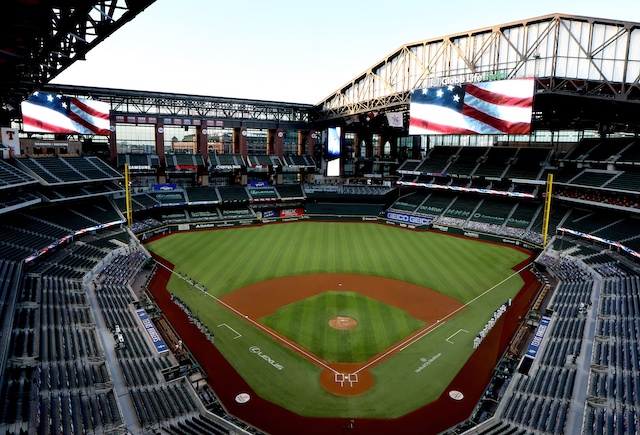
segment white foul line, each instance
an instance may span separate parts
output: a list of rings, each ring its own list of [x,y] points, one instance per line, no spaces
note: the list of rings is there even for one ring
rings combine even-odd
[[[459,330],[447,338],[445,341],[451,344],[455,344],[449,340],[456,335],[461,332],[469,333],[469,331],[463,329],[459,329]]]
[[[231,330],[232,331],[238,335],[233,339],[237,339],[242,337],[242,334],[238,333],[235,329],[231,328],[230,326],[225,323],[217,325],[218,328],[224,326]]]
[[[203,294],[212,298],[217,302],[246,320],[270,336],[285,344],[285,345],[321,366],[334,373],[338,373],[337,371],[313,355],[300,348],[293,343],[274,333],[270,330],[264,327],[264,326],[245,315],[233,307],[222,301],[210,293],[203,291]],[[156,260],[156,262],[166,269],[186,281],[186,279]],[[201,290],[199,286],[193,286]]]
[[[440,319],[438,319],[436,323],[427,327],[415,335],[410,337],[405,341],[399,343],[382,354],[381,354],[354,372],[357,373],[375,364],[380,360],[385,358],[392,353],[401,351],[441,326],[445,323],[445,320],[453,316],[459,311],[465,308],[477,300],[493,290],[514,276],[519,275],[519,273],[527,268],[532,263],[529,263],[520,269],[493,286],[484,292]]]

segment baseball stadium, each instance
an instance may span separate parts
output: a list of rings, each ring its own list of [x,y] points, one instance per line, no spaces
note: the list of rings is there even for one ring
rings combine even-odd
[[[0,322],[0,432],[7,435],[90,434],[283,434],[429,434],[440,435],[637,434],[640,427],[640,208],[640,23],[556,13],[405,44],[315,105],[55,84],[55,77],[145,10],[154,0],[79,2],[53,7],[47,2],[10,0],[18,19],[2,28],[0,56]]]

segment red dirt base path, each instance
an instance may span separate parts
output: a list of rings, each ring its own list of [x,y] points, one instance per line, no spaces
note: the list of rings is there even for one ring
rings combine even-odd
[[[217,349],[188,319],[187,315],[171,300],[166,287],[171,272],[159,267],[148,287],[157,304],[208,376],[207,380],[229,413],[267,433],[275,435],[323,435],[341,432],[349,423],[349,418],[322,418],[301,416],[265,400],[258,396]],[[437,434],[455,426],[469,417],[493,375],[493,369],[512,338],[520,322],[519,317],[524,317],[539,288],[539,284],[531,272],[525,269],[521,274],[525,282],[524,287],[512,301],[512,306],[500,319],[438,400],[410,413],[396,419],[355,419],[353,429],[349,429],[349,435],[387,435],[393,433],[419,433],[423,435]],[[241,392],[249,393],[253,399],[242,404],[235,401],[235,396]],[[448,395],[452,389],[464,393],[464,398],[458,402]],[[533,256],[512,269],[517,270],[534,260]],[[173,269],[173,265],[156,257],[158,261]]]
[[[273,314],[278,308],[328,291],[348,291],[355,292],[406,311],[410,316],[430,324],[459,308],[462,304],[454,299],[428,288],[405,282],[388,278],[353,274],[311,274],[283,277],[264,281],[246,286],[225,295],[219,299],[252,318],[257,319]]]

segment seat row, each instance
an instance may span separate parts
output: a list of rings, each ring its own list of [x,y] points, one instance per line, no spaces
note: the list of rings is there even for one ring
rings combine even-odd
[[[513,396],[503,416],[510,422],[515,425],[521,423],[531,429],[547,433],[559,434],[564,432],[569,404],[561,400],[534,396],[530,396],[526,394],[521,393]]]
[[[588,408],[584,434],[589,435],[619,435],[636,434],[640,425],[640,417],[637,409],[622,406],[621,408],[610,409],[599,407],[590,407]]]
[[[170,421],[184,416],[198,412],[199,410],[193,398],[188,391],[184,379],[162,386],[156,386],[148,388],[130,388],[129,391],[133,401],[135,410],[142,425],[146,427],[162,422]]]
[[[536,359],[537,368],[531,369],[528,375],[516,374],[511,382],[514,382],[511,393],[499,416],[505,424],[509,424],[539,433],[564,433],[567,423],[567,417],[574,392],[578,372],[575,360],[582,347],[585,331],[585,319],[579,315],[577,307],[580,303],[586,303],[591,300],[594,289],[594,281],[559,281],[549,304],[554,313],[554,320],[548,329]],[[578,266],[572,263],[552,262],[549,267],[561,267],[566,276],[574,277],[579,276],[580,272],[570,269]]]
[[[72,392],[66,395],[60,395],[52,397],[46,396],[39,396],[36,408],[36,415],[35,422],[37,435],[43,435],[85,433],[93,433],[97,431],[105,433],[110,431],[116,432],[122,427],[123,421],[117,406],[117,400],[112,390],[89,395]]]

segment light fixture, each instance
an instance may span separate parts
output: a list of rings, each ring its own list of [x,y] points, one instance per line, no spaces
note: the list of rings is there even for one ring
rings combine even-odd
[[[77,40],[86,44],[89,42],[85,40],[85,39],[73,33],[69,32],[68,35],[73,37]]]
[[[94,5],[93,8],[94,9],[100,13],[103,17],[111,21],[115,21],[113,18],[100,9]]]

